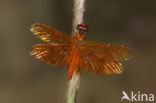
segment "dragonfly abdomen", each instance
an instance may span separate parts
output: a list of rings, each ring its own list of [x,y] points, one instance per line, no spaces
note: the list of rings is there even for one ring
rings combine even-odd
[[[71,52],[71,54],[69,58],[71,59],[67,59],[70,61],[68,61],[69,65],[68,70],[68,80],[71,80],[74,70],[79,69],[78,66],[79,61],[80,63],[80,50],[79,50],[75,48],[75,50],[74,48]]]

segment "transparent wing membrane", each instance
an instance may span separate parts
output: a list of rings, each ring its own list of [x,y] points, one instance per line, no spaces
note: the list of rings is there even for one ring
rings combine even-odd
[[[35,35],[41,39],[42,40],[51,44],[57,44],[55,43],[64,44],[68,44],[72,43],[73,39],[68,35],[55,29],[44,24],[36,23],[37,24],[33,24],[30,29],[34,34]]]
[[[87,42],[83,41],[85,42],[79,42],[79,47],[85,49],[87,52],[87,50],[91,50],[95,52],[99,53],[112,58],[118,61],[122,60],[126,60],[130,59],[133,55],[132,51],[127,47],[122,45],[110,44],[95,42]]]
[[[30,55],[34,56],[35,58],[40,60],[41,61],[51,65],[62,66],[67,65],[67,61],[66,60],[70,54],[70,52],[71,48],[69,46],[65,45],[51,46],[53,45],[47,44],[37,44],[36,46],[35,44],[30,52]]]
[[[122,72],[122,67],[121,63],[109,57],[108,56],[93,52],[94,51],[83,49],[81,49],[82,53],[81,54],[82,61],[79,65],[79,67],[89,72],[95,73],[98,74],[118,74]]]

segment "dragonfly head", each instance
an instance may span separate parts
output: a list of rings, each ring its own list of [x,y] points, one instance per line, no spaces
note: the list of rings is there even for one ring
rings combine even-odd
[[[84,24],[78,24],[77,26],[78,34],[76,36],[77,39],[80,40],[84,40],[84,35],[85,37],[84,33],[85,35],[88,30],[88,26]]]
[[[85,34],[88,30],[88,26],[84,24],[78,24],[77,27],[79,34]]]

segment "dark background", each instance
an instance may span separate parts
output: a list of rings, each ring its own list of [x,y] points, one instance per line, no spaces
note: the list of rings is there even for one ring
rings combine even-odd
[[[1,0],[0,3],[0,103],[65,103],[65,97],[67,85],[67,67],[53,67],[38,61],[31,57],[28,52],[34,44],[43,43],[28,30],[31,24],[38,22],[46,24],[70,34],[72,25],[72,18],[73,0]],[[124,72],[119,75],[93,75],[82,70],[80,87],[77,100],[78,103],[120,103],[123,89],[129,94],[131,91],[145,93],[151,93],[156,94],[156,83],[155,81],[156,77],[155,73],[156,73],[156,24],[156,0],[86,0],[87,2],[85,16],[85,23],[89,26],[90,30],[86,35],[86,39],[90,41],[95,41],[112,43],[125,45],[131,48],[135,54],[134,58],[126,62],[122,62],[124,67]]]

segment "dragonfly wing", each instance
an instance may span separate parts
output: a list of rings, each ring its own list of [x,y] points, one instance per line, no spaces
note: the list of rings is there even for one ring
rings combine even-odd
[[[122,72],[122,67],[121,63],[113,59],[112,58],[102,54],[96,53],[94,51],[83,49],[81,47],[81,56],[82,62],[80,62],[79,67],[89,72],[95,73],[98,74],[118,74]]]
[[[40,60],[41,61],[54,66],[56,65],[57,66],[62,66],[67,65],[66,59],[67,59],[70,54],[70,49],[71,49],[69,46],[65,45],[55,45],[55,46],[48,44],[38,44],[33,46],[31,52],[30,50],[30,55],[34,56],[35,58]]]
[[[35,35],[41,39],[42,40],[51,44],[57,44],[55,43],[64,44],[70,44],[73,40],[70,36],[53,28],[48,26],[44,24],[36,23],[37,24],[33,24],[30,29],[30,31],[34,33],[34,35]]]
[[[95,52],[99,53],[112,58],[118,61],[125,60],[126,60],[130,59],[133,55],[132,51],[127,47],[122,45],[111,44],[96,42],[91,42],[85,41],[87,42],[79,42],[79,46],[84,49],[87,50],[91,50]]]

